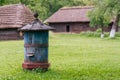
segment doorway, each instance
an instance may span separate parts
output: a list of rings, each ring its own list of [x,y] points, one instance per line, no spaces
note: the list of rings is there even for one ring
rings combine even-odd
[[[70,25],[66,25],[66,32],[70,32]]]

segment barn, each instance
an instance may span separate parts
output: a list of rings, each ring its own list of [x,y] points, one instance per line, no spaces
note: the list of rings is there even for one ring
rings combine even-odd
[[[60,9],[55,13],[47,19],[44,21],[47,23],[49,23],[49,25],[55,28],[54,32],[68,32],[72,33],[70,32],[76,33],[80,33],[82,31],[95,31],[97,28],[98,27],[94,28],[93,27],[91,28],[89,24],[90,22],[89,18],[88,17],[88,12],[92,10],[93,9],[95,8],[92,6],[87,6],[79,7],[81,6],[77,6],[75,7],[64,7]],[[108,28],[105,29],[105,31],[110,31],[112,24],[113,23],[111,23]]]
[[[34,19],[33,15],[30,9],[25,6],[26,5],[20,4],[11,4],[13,5],[9,5],[1,6],[0,9],[0,40],[14,40],[21,39],[20,34],[20,32],[18,30],[19,28],[25,25],[30,22]]]

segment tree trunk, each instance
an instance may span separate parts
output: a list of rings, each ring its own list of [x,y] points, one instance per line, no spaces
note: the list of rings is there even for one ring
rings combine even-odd
[[[110,38],[115,38],[116,27],[117,28],[118,27],[119,17],[120,19],[120,14],[117,15],[112,27],[110,34]]]
[[[101,38],[104,38],[104,33],[103,24],[101,27],[102,30],[101,34]]]

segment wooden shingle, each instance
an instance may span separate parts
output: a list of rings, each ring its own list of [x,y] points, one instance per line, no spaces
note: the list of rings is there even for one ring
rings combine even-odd
[[[89,22],[90,21],[88,17],[87,13],[93,9],[93,6],[81,6],[83,7],[79,6],[74,6],[76,7],[64,7],[60,9],[46,20],[45,22],[52,23],[65,22]]]
[[[24,5],[20,4],[13,4],[11,5],[7,5],[0,7],[0,29],[11,28],[19,28],[25,25],[33,20],[34,18],[32,13],[31,10]]]

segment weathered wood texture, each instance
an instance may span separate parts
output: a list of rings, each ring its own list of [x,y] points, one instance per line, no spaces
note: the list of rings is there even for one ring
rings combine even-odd
[[[15,40],[22,39],[22,37],[20,37],[19,32],[18,33],[17,28],[13,28],[15,29],[0,29],[0,40]]]
[[[20,4],[12,4],[14,5],[9,5],[1,6],[0,9],[0,29],[9,28],[19,28],[23,26],[24,25],[25,25],[33,20],[34,18],[32,14],[31,10],[24,5]]]
[[[48,31],[47,30],[45,31],[32,31],[26,32],[28,31],[24,32],[24,44],[25,42],[24,46],[25,48],[24,47],[25,53],[25,57],[24,55],[25,59],[24,57],[26,63],[27,62],[34,62],[47,63],[48,61]]]
[[[89,26],[89,22],[72,22],[68,23],[50,23],[49,25],[54,28],[56,29],[52,31],[57,32],[67,32],[67,27],[69,24],[69,32],[78,33],[80,33],[82,31],[94,31],[98,28],[96,27],[94,28]],[[111,27],[111,23],[107,29],[107,27],[103,29],[106,31],[110,31]]]
[[[20,28],[28,23],[30,23],[34,18],[32,13],[31,10],[24,5],[20,4],[12,4],[10,5],[0,6],[0,40],[12,40],[21,39],[19,35],[19,31],[18,33],[17,29]]]

